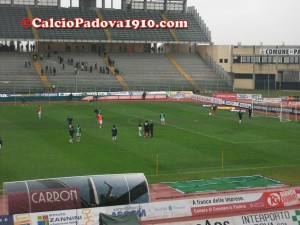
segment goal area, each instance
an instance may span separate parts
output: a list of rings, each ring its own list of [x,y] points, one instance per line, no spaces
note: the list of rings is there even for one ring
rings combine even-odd
[[[271,117],[279,119],[280,122],[287,122],[291,121],[292,117],[297,119],[297,113],[295,113],[297,109],[297,106],[300,107],[300,104],[293,104],[291,105],[287,102],[279,100],[274,99],[272,100],[267,100],[255,99],[252,101],[253,115],[251,115],[255,117],[264,116]],[[299,107],[298,112],[300,109]]]

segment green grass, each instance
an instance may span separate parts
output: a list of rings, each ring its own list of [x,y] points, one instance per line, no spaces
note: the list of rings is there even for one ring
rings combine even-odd
[[[4,144],[3,148],[0,152],[0,182],[72,176],[123,173],[144,173],[149,183],[201,179],[217,177],[245,176],[259,174],[292,185],[300,185],[300,143],[299,134],[300,126],[296,121],[280,123],[279,119],[260,117],[249,119],[244,114],[243,123],[239,125],[236,113],[218,110],[216,117],[208,116],[209,109],[194,103],[170,102],[101,102],[99,103],[59,103],[43,104],[43,115],[40,121],[37,115],[37,104],[19,105],[0,105],[0,131]],[[81,125],[82,129],[82,141],[78,143],[69,143],[68,125],[66,120],[68,115],[72,115],[74,119],[74,126]],[[154,120],[154,139],[138,137],[138,119],[144,120]],[[98,128],[93,110],[99,105],[103,114],[103,128]],[[111,128],[114,123],[118,129],[118,141],[113,143],[111,137]],[[162,127],[159,123],[159,114],[162,110],[166,114],[167,125]],[[222,151],[224,156],[224,166],[222,170]],[[158,172],[156,165],[158,158]]]

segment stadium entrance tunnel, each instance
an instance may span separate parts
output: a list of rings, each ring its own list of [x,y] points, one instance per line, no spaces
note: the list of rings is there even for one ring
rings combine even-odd
[[[99,175],[72,177],[56,178],[10,182],[5,182],[2,187],[7,198],[7,204],[5,207],[9,214],[27,213],[36,212],[60,210],[85,208],[132,204],[148,203],[150,198],[149,195],[149,189],[147,181],[143,173],[135,173],[131,174],[121,174]]]

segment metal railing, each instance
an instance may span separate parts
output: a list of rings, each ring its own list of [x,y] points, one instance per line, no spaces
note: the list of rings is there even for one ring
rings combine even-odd
[[[54,92],[52,93],[65,92],[65,93],[72,92],[105,92],[124,91],[122,87],[119,83],[115,82],[102,82],[74,81],[70,81],[66,83],[57,83],[50,89],[46,89],[41,85],[35,84],[31,84],[20,82],[15,81],[8,84],[0,83],[0,94],[24,94],[45,93]],[[127,85],[129,86],[129,91],[195,91],[199,92],[199,90],[194,90],[194,86],[186,80],[177,80],[161,81],[150,79],[140,79],[137,81],[127,81]],[[194,80],[200,87],[200,93],[201,92],[211,91],[226,92],[231,91],[231,87],[227,85],[226,81],[211,79],[207,80]]]
[[[219,65],[207,54],[206,53],[206,58],[205,60],[208,66],[216,73],[218,77],[223,78],[221,79],[226,80],[228,85],[232,87],[233,87],[233,78],[231,74],[227,72]]]

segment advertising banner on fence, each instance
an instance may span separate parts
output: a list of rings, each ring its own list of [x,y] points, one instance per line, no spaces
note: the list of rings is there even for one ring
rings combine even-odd
[[[138,217],[143,221],[151,220],[166,219],[174,218],[187,217],[192,216],[189,204],[186,200],[181,200],[177,201],[172,201],[148,203],[137,205],[130,205],[110,207],[105,208],[107,209],[106,213],[110,215],[121,216],[129,212],[134,211],[135,211]]]
[[[255,99],[262,98],[262,95],[260,94],[237,94],[237,99],[244,100],[250,100]]]
[[[300,101],[300,96],[281,96],[281,99],[284,101]]]
[[[205,102],[214,104],[218,104],[218,105],[222,104],[222,99],[220,99],[212,97],[197,95],[191,95],[190,98],[195,100]]]
[[[14,225],[25,225],[23,224],[30,225],[99,225],[99,213],[105,213],[105,208],[90,208],[78,209],[58,211],[51,211],[35,213],[14,215],[14,221],[15,221]]]
[[[203,215],[221,213],[231,213],[238,212],[259,210],[269,208],[280,208],[288,206],[300,206],[299,195],[299,190],[295,189],[290,189],[282,191],[267,192],[259,193],[243,194],[228,196],[223,196],[202,198],[191,200],[191,205],[192,214],[197,216],[199,215]]]
[[[175,99],[186,98],[188,96],[192,95],[194,93],[191,91],[170,91],[166,93],[168,94],[167,95],[171,98],[177,98]]]
[[[203,216],[203,218],[209,215],[213,215],[217,218],[217,214],[232,213],[237,213],[242,214],[249,211],[256,212],[267,209],[272,210],[272,212],[262,213],[253,213],[248,215],[244,215],[231,217],[188,222],[183,222],[177,223],[182,225],[187,224],[193,225],[200,224],[207,225],[211,224],[220,225],[228,225],[232,224],[241,225],[256,225],[260,224],[277,225],[287,224],[296,225],[300,225],[300,210],[284,210],[284,207],[291,206],[299,207],[299,191],[293,188],[280,191],[232,195],[224,196],[208,197],[171,201],[148,203],[114,206],[91,208],[74,209],[70,210],[41,212],[28,214],[20,214],[14,215],[14,225],[98,225],[99,213],[103,213],[114,216],[122,216],[129,212],[134,212],[139,217],[141,221],[159,220],[181,218],[191,219],[195,216]],[[280,207],[282,211],[274,211],[279,209]]]
[[[155,223],[155,225],[234,225],[234,223],[231,217],[223,217],[225,218],[210,219],[196,220],[188,221],[184,221],[168,223]],[[256,224],[259,225],[269,225],[267,224]]]
[[[238,216],[233,217],[234,224],[239,225],[258,225],[262,224],[265,225],[299,225],[300,223],[300,211],[298,208],[297,210],[277,211],[273,212],[261,213],[253,214]]]
[[[238,216],[209,219],[197,220],[188,221],[184,221],[168,223],[154,223],[157,225],[300,225],[300,209],[295,210],[277,211],[271,212],[252,214]]]
[[[217,98],[219,98],[229,100],[236,100],[237,98],[237,94],[235,93],[213,93],[212,97]]]

